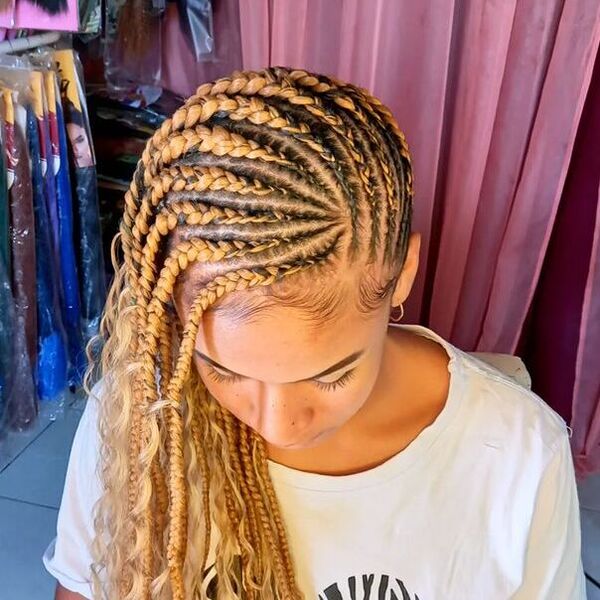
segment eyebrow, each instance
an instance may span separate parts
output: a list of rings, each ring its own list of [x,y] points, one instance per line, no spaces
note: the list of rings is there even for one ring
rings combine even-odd
[[[306,381],[321,378],[336,372],[353,363],[357,360],[364,354],[365,350],[361,350],[354,353],[343,359],[322,372],[312,377],[301,381]],[[244,376],[234,372],[218,363],[202,353],[198,349],[194,352],[203,360],[210,365],[235,376],[244,377]]]

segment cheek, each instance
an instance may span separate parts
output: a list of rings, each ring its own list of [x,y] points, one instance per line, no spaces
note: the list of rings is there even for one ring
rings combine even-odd
[[[377,375],[377,369],[371,364],[363,364],[354,377],[344,386],[331,391],[326,391],[311,383],[304,383],[289,387],[287,393],[275,399],[280,406],[286,404],[289,408],[279,413],[279,417],[298,423],[304,422],[309,430],[337,429],[350,419],[363,407],[373,388]],[[195,361],[197,369],[207,389],[219,404],[242,422],[251,427],[257,423],[258,415],[268,408],[269,400],[261,397],[261,385],[257,382],[244,380],[232,383],[216,382],[210,375],[209,369],[200,361]],[[310,418],[305,416],[310,413]]]
[[[231,412],[236,416],[238,416],[237,412],[234,407],[242,404],[243,387],[238,384],[233,385],[216,381],[210,376],[208,368],[202,363],[194,359],[196,369],[208,391],[217,401],[222,406]]]
[[[218,404],[248,426],[252,425],[255,409],[256,390],[252,382],[243,382],[227,383],[216,381],[211,377],[209,369],[203,363],[195,360],[196,368],[202,380],[208,391],[214,398]]]
[[[327,400],[333,412],[335,412],[337,421],[343,421],[348,419],[358,412],[363,406],[369,397],[374,385],[376,374],[372,374],[371,371],[364,371],[356,375],[347,385],[333,392],[320,392],[323,397]]]
[[[330,415],[329,422],[335,426],[341,427],[362,409],[368,400],[374,388],[378,375],[379,370],[377,361],[370,361],[362,364],[357,371],[355,376],[344,386],[336,391],[330,392],[320,391],[319,394],[328,407],[328,411]]]

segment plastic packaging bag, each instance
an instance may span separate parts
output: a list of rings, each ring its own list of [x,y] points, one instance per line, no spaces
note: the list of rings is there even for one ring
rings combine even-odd
[[[15,430],[22,430],[30,427],[37,417],[38,408],[34,384],[34,367],[37,354],[37,301],[35,277],[30,274],[36,263],[35,230],[30,164],[25,134],[26,112],[21,103],[27,101],[25,92],[27,79],[26,74],[2,70],[0,72],[0,78],[5,85],[0,89],[0,114],[2,123],[10,220],[9,237],[12,268],[10,280],[2,263],[1,297],[0,324],[3,350],[10,355],[1,360],[5,368],[10,363],[10,374],[4,375],[2,384],[5,407],[4,416],[6,427]],[[14,84],[16,89],[11,89],[8,84]]]
[[[0,260],[0,439],[4,438],[8,429],[19,430],[25,429],[33,423],[37,414],[37,405],[31,368],[24,331],[23,319],[19,316],[14,304],[10,282],[2,262]]]
[[[44,72],[35,70],[31,72],[31,81],[32,93],[38,126],[40,153],[40,160],[47,211],[49,219],[53,254],[58,257],[59,230],[55,181],[53,170],[53,158],[47,107],[45,95]]]
[[[5,146],[3,136],[3,128],[0,126],[0,260],[3,264],[7,276],[10,277],[10,268],[11,262],[10,251],[9,228],[9,208],[7,178],[5,159]]]
[[[212,57],[215,47],[214,41],[213,26],[212,4],[210,0],[177,0],[177,5],[181,28],[187,37],[195,57],[197,61],[206,60]]]
[[[73,390],[81,385],[87,364],[82,329],[79,287],[74,240],[72,191],[69,170],[69,154],[67,146],[65,126],[60,99],[60,93],[53,50],[39,48],[28,56],[29,60],[42,70],[45,102],[45,120],[47,124],[49,140],[47,144],[48,174],[53,177],[56,210],[58,223],[56,244],[58,269],[60,274],[60,303],[63,326],[66,334],[69,362],[69,387]]]
[[[74,231],[79,269],[79,285],[84,336],[87,341],[97,334],[106,296],[106,286],[99,211],[95,159],[88,119],[85,110],[85,101],[73,51],[63,50],[54,53],[59,65],[61,80],[61,93],[68,140],[73,161],[72,180],[74,187]]]
[[[3,88],[1,92],[2,96],[2,118],[4,131],[10,216],[10,245],[12,261],[11,282],[15,305],[16,318],[23,325],[29,361],[32,366],[36,364],[37,350],[37,307],[35,277],[31,275],[36,263],[35,227],[29,155],[24,131],[25,119],[25,110],[15,102],[17,93],[9,88]]]
[[[55,87],[54,105],[50,104],[49,114],[54,113],[56,120],[56,140],[58,144],[58,159],[55,163],[55,171],[59,225],[59,250],[62,287],[62,307],[63,323],[66,330],[70,362],[69,383],[71,388],[77,387],[81,384],[87,364],[84,342],[81,329],[81,310],[78,273],[74,240],[72,190],[69,169],[69,158],[63,112],[60,102],[55,101],[59,98],[56,79],[51,72],[48,84]],[[48,98],[52,98],[49,92]]]
[[[41,156],[41,138],[39,134],[40,121],[43,117],[39,98],[35,98],[34,105],[27,108],[27,134],[32,167],[33,199],[35,218],[36,257],[36,280],[38,319],[38,343],[37,386],[38,396],[41,401],[51,401],[55,403],[54,411],[59,407],[67,387],[67,358],[65,336],[60,315],[56,254],[53,247],[51,233],[52,229],[47,209],[44,180],[43,163]]]
[[[160,12],[156,10],[152,0],[106,0],[106,10],[104,55],[105,75],[108,86],[117,95],[133,92],[137,92],[146,97],[156,98],[156,90],[160,90],[162,36]]]

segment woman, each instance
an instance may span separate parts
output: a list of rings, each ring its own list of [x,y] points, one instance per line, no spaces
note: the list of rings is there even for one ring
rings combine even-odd
[[[361,88],[303,71],[275,68],[255,73],[242,72],[205,85],[151,138],[127,195],[121,237],[124,258],[110,295],[103,326],[102,380],[88,404],[73,445],[56,539],[46,555],[46,565],[61,583],[57,598],[103,597],[113,598],[400,599],[475,598],[498,599],[583,598],[578,507],[566,426],[537,396],[420,326],[388,326],[392,308],[402,309],[417,272],[420,237],[410,231],[413,191],[407,142],[387,108]],[[97,481],[92,475],[100,457],[102,469]],[[94,525],[93,504],[101,498]]]

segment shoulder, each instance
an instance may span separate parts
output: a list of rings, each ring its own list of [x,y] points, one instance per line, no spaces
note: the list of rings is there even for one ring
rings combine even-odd
[[[100,455],[99,412],[104,387],[101,380],[91,390],[86,399],[85,404],[72,445],[69,466],[71,474],[83,478],[90,478],[93,474],[95,480],[98,476],[98,470]]]
[[[101,453],[100,421],[99,416],[103,388],[102,381],[94,386],[86,398],[84,407],[72,442],[65,484],[65,494],[71,493],[78,495],[78,501],[92,504],[100,497],[100,477],[99,473]]]
[[[520,359],[509,355],[478,353],[468,353],[458,348],[430,329],[421,326],[412,325],[401,327],[408,332],[437,342],[451,359],[447,367],[450,374],[449,400],[457,414],[452,428],[466,451],[477,452],[484,448],[496,448],[500,455],[514,455],[515,460],[529,458],[546,462],[553,453],[564,446],[570,432],[564,420],[541,398],[529,388],[530,382],[526,367]]]
[[[98,429],[98,406],[101,400],[103,386],[100,382],[91,390],[77,428],[71,449],[62,498],[57,520],[57,535],[44,554],[43,560],[46,568],[63,586],[88,598],[92,597],[91,581],[92,577],[91,568],[93,561],[91,550],[95,535],[94,526],[94,513],[95,507],[102,494],[102,487],[98,471],[100,452]]]
[[[90,442],[99,439],[99,413],[104,391],[104,383],[101,379],[92,388],[86,398],[83,412],[79,424],[77,433],[80,437],[84,437]],[[94,442],[91,449],[97,451],[99,446]]]
[[[495,447],[503,453],[519,456],[524,460],[528,457],[545,464],[564,444],[570,432],[563,418],[535,393],[519,383],[512,377],[500,371],[479,357],[457,350],[463,386],[463,407],[467,422],[472,426],[471,433],[476,436],[478,431],[482,442]]]

